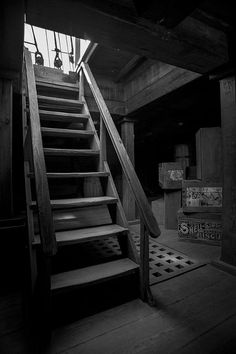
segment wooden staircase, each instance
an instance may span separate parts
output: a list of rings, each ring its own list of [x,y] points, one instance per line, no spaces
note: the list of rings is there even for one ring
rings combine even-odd
[[[106,157],[106,127],[101,118],[99,137],[96,130],[83,95],[82,81],[70,83],[57,78],[43,78],[35,77],[30,53],[25,49],[25,69],[23,87],[24,135],[25,167],[25,179],[29,236],[27,245],[30,263],[31,291],[33,296],[39,286],[44,293],[44,309],[48,309],[54,293],[89,287],[99,283],[105,283],[115,279],[134,275],[139,284],[141,297],[145,300],[149,291],[149,285],[143,275],[147,274],[148,260],[146,266],[140,265],[140,259],[131,236],[126,218],[110,172]],[[75,251],[80,249],[84,243],[91,244],[96,241],[114,237],[118,240],[121,256],[109,259],[96,261],[96,256],[91,259],[87,255],[84,263],[74,255]],[[67,257],[58,268],[56,265],[58,254],[62,254],[65,248]],[[147,247],[141,248],[141,264],[147,255]],[[148,240],[147,232],[142,236]]]

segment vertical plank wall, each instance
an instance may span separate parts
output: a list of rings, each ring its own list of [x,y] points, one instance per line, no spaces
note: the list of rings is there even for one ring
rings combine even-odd
[[[235,78],[234,76],[228,77],[220,81],[221,107],[221,120],[222,130],[223,152],[223,225],[223,230],[222,251],[221,260],[232,265],[236,265],[236,101],[235,82]]]
[[[0,78],[0,217],[10,217],[13,211],[12,198],[12,81],[7,79]]]

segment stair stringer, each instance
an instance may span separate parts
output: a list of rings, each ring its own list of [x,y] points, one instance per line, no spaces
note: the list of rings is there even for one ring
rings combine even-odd
[[[100,158],[100,171],[108,172],[109,174],[108,180],[106,188],[105,195],[117,198],[116,211],[116,223],[119,225],[129,229],[128,221],[127,221],[121,202],[113,179],[111,173],[107,160],[101,162],[102,158]],[[123,255],[129,258],[136,263],[140,265],[140,258],[138,253],[133,239],[129,230],[126,235],[122,235],[117,237]],[[90,114],[86,100],[84,96],[82,96],[81,99],[83,103],[82,113],[89,116],[88,123],[88,127],[95,132],[94,136],[94,140],[92,148],[97,148],[101,151],[101,143],[98,136],[94,123]],[[102,118],[100,122],[102,123]]]

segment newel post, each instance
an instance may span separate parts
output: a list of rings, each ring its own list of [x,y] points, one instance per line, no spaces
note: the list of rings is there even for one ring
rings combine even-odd
[[[141,217],[140,222],[140,294],[141,298],[144,302],[148,302],[151,306],[155,306],[155,302],[152,295],[150,287],[150,282],[149,261],[149,235],[146,227]]]
[[[134,120],[124,117],[119,122],[121,126],[121,137],[129,157],[134,167],[135,162],[134,145]],[[126,217],[128,221],[131,221],[136,219],[135,214],[135,198],[134,200],[133,194],[129,186],[125,175],[122,172],[122,203],[125,213]]]

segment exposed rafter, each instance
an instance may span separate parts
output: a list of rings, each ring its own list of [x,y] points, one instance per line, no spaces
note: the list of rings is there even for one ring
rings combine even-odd
[[[118,48],[143,56],[158,60],[193,71],[201,73],[205,73],[223,64],[228,61],[227,44],[227,39],[224,33],[209,26],[196,19],[188,17],[178,26],[173,30],[169,30],[162,26],[134,16],[132,11],[128,12],[127,9],[122,7],[108,1],[90,1],[85,3],[80,1],[64,0],[54,0],[50,1],[44,0],[29,0],[27,3],[27,22],[44,28],[53,29],[60,32],[74,35],[81,38],[89,38],[93,41],[109,47]],[[101,8],[101,3],[106,5]]]

